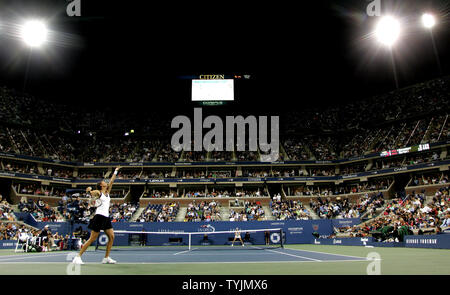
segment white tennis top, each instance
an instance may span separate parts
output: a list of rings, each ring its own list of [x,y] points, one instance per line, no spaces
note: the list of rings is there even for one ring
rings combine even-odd
[[[97,207],[95,214],[99,214],[101,215],[109,218],[110,197],[108,194],[101,193],[100,199],[102,203],[101,204],[99,207]]]

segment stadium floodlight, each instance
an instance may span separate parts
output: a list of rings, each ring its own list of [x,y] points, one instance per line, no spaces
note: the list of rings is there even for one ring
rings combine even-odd
[[[383,16],[376,26],[375,35],[379,42],[389,47],[392,47],[400,36],[400,23],[398,20],[391,16]]]
[[[430,29],[434,27],[436,23],[436,19],[435,18],[432,14],[426,13],[422,15],[422,22],[425,28]]]
[[[21,32],[21,36],[23,40],[28,46],[33,47],[39,47],[43,45],[47,40],[48,30],[44,22],[37,20],[30,20],[25,23],[22,27]]]

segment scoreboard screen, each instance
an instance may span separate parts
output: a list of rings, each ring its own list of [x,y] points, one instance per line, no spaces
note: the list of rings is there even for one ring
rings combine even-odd
[[[193,79],[192,82],[192,101],[234,101],[234,79]]]
[[[416,146],[408,147],[397,149],[386,151],[381,152],[380,155],[382,157],[386,157],[404,154],[412,152],[418,152],[428,150],[430,149],[430,145],[428,144],[422,144]]]

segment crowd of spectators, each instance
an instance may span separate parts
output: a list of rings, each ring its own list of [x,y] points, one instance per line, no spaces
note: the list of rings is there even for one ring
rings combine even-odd
[[[4,201],[2,195],[0,195],[0,220],[10,221],[14,221],[15,219],[15,217],[12,209],[10,204],[5,200]]]
[[[348,183],[332,186],[296,186],[290,187],[289,191],[291,196],[325,196],[342,195],[360,193],[374,191],[384,190],[388,189],[392,182],[392,178],[376,178],[374,179],[370,179],[366,182]]]
[[[52,167],[43,167],[42,173],[40,172],[36,163],[22,162],[10,161],[3,159],[1,165],[3,171],[20,173],[31,174],[35,174],[49,176],[53,177],[72,178],[74,172],[69,169],[64,169]]]
[[[45,172],[45,175],[53,177],[72,178],[73,176],[73,171],[69,169],[65,169],[52,167],[46,167],[44,166],[43,168]]]
[[[62,236],[57,232],[53,233],[47,228],[47,235],[45,235],[44,231],[31,228],[24,225],[20,225],[16,223],[10,222],[12,223],[0,223],[0,240],[11,240],[18,241],[22,246],[24,250],[40,252],[70,250],[71,248],[69,241],[69,235]],[[46,247],[40,238],[44,237],[43,236],[47,236],[49,242],[46,242]],[[28,243],[28,247],[24,246]],[[85,239],[81,242],[84,243]]]
[[[257,201],[251,202],[247,200],[244,202],[244,206],[245,207],[240,210],[237,208],[230,208],[229,219],[229,221],[258,221],[265,220],[265,211],[259,201]]]
[[[218,221],[222,220],[220,212],[220,203],[213,201],[207,202],[203,201],[198,204],[194,201],[188,204],[187,209],[184,220],[186,222],[206,221],[207,222],[214,221]]]
[[[236,176],[236,171],[228,170],[224,170],[220,171],[208,171],[207,174],[207,178],[228,178]]]
[[[191,191],[187,191],[181,196],[184,198],[193,198],[206,197],[213,198],[218,197],[218,198],[241,197],[260,197],[267,196],[267,193],[261,188],[257,189],[238,190],[234,192],[230,190],[224,189],[213,189],[209,191],[199,190]]]
[[[203,179],[207,177],[206,169],[198,168],[200,169],[178,169],[176,174],[178,178],[189,179],[197,178],[201,178]]]
[[[270,171],[259,168],[247,168],[242,171],[242,176],[245,177],[269,177],[270,175]]]
[[[77,178],[80,179],[103,179],[106,172],[99,171],[93,170],[84,170],[80,171]]]
[[[65,190],[67,189],[56,187],[48,186],[44,186],[34,183],[29,183],[25,184],[26,183],[22,184],[14,185],[15,190],[19,193],[22,194],[34,195],[39,196],[57,196],[61,197],[65,195]]]
[[[144,192],[144,193],[142,197],[145,198],[175,198],[178,196],[176,191],[151,191],[153,192],[148,191]]]
[[[163,204],[149,204],[146,208],[141,214],[136,221],[143,222],[171,222],[175,221],[177,215],[179,210],[179,204],[175,202],[170,202]]]
[[[227,198],[235,196],[235,193],[233,192],[229,192],[228,190],[214,189],[210,191],[209,190],[207,194],[206,193],[206,197],[211,198]]]
[[[303,205],[300,201],[290,200],[285,201],[277,200],[274,202],[272,201],[270,205],[272,211],[272,215],[278,220],[307,220],[312,219],[310,213]]]
[[[340,166],[340,171],[339,169],[340,175],[348,175],[357,173],[364,172],[366,167],[366,163],[364,162],[356,162],[358,163],[353,163],[345,165]]]
[[[236,197],[263,197],[268,196],[266,191],[262,188],[255,188],[255,189],[237,190],[235,194]]]
[[[110,212],[110,216],[111,222],[128,222],[139,207],[139,203],[135,204],[131,203],[122,203],[120,204],[114,203],[112,204],[111,204],[109,212]]]
[[[335,176],[335,168],[333,167],[322,167],[318,168],[309,168],[307,169],[308,173],[308,175],[313,177],[322,176]]]
[[[445,187],[437,190],[431,201],[427,202],[427,196],[423,193],[412,193],[403,197],[398,197],[390,201],[387,207],[380,217],[374,219],[364,224],[347,229],[350,236],[359,237],[373,236],[376,240],[390,242],[394,241],[398,242],[402,242],[405,235],[410,234],[416,234],[420,235],[429,233],[438,234],[448,229],[450,225],[449,192],[449,187]]]
[[[341,140],[341,148],[340,157],[346,159],[350,158],[357,157],[367,154],[374,153],[375,149],[372,148],[372,144],[379,134],[379,130],[371,130],[361,127],[358,132],[352,132],[352,135],[344,135]]]
[[[197,169],[178,169],[176,173],[176,177],[179,178],[189,179],[198,178],[202,179],[207,178],[228,178],[236,175],[236,172],[231,170],[213,170],[209,171],[209,169],[203,168],[199,168]]]
[[[117,176],[117,179],[135,179],[140,177],[141,173],[141,171],[133,170],[121,170]]]
[[[438,112],[444,109],[446,105],[450,88],[450,77],[445,77],[417,84],[407,88],[398,90],[345,104],[325,106],[316,110],[305,110],[299,114],[298,110],[292,114],[292,119],[297,117],[302,118],[302,124],[307,128],[312,128],[324,130],[334,130],[338,131],[343,128],[357,131],[360,127],[378,123],[385,123],[395,119],[398,120],[405,119],[418,114],[434,112]],[[298,121],[292,120],[287,121],[293,125],[286,126],[286,129],[291,129],[298,128]]]
[[[137,222],[152,222],[156,221],[156,219],[160,210],[160,207],[162,207],[162,205],[159,205],[149,204],[141,214],[137,220],[139,221]]]
[[[234,159],[233,154],[233,152],[221,151],[211,151],[209,155],[208,161],[217,161],[215,162],[224,161],[231,161]]]
[[[19,227],[14,223],[0,223],[0,240],[16,240],[18,239],[19,231],[20,227]]]
[[[49,204],[45,202],[40,198],[35,202],[32,198],[22,197],[19,204],[18,203],[18,208],[21,212],[25,212],[29,213],[33,216],[36,221],[41,222],[61,222],[65,221],[63,216],[52,208]]]
[[[245,150],[247,151],[236,151],[236,160],[239,161],[260,161],[260,156],[258,152],[256,151],[248,151],[248,149]]]
[[[419,153],[421,154],[416,154],[409,156],[406,157],[405,161],[406,165],[415,165],[423,163],[427,163],[431,162],[438,161],[440,158],[437,152],[435,151],[429,151],[431,152]]]
[[[183,162],[205,162],[207,158],[207,152],[201,152],[189,151],[185,151],[183,157]]]
[[[141,175],[140,178],[143,179],[155,179],[170,178],[171,176],[171,171],[167,170],[154,170],[148,171],[150,170],[144,170]]]
[[[161,145],[159,151],[157,155],[157,161],[162,162],[176,162],[179,160],[181,153],[179,152],[175,152],[172,148],[170,143],[166,143]]]
[[[259,152],[228,152],[184,152],[182,160],[180,152],[174,152],[164,130],[170,129],[169,122],[163,121],[164,115],[156,113],[150,116],[115,114],[105,111],[93,111],[80,106],[68,106],[61,104],[53,103],[11,90],[5,87],[0,87],[0,121],[4,123],[0,128],[0,147],[2,151],[47,158],[83,162],[115,161],[124,162],[158,161],[162,162],[222,160],[258,161],[260,156]],[[434,80],[417,84],[407,88],[337,106],[332,104],[288,113],[285,117],[281,139],[282,150],[281,155],[286,155],[288,160],[303,160],[314,159],[324,161],[336,159],[340,157],[354,157],[363,155],[364,153],[414,145],[424,142],[444,141],[448,139],[449,131],[448,109],[446,107],[448,101],[450,78],[444,77]],[[117,133],[126,126],[140,126],[137,133]],[[79,119],[82,114],[83,120]]]
[[[373,195],[366,194],[358,199],[356,202],[351,202],[348,198],[344,198],[338,197],[334,200],[327,198],[323,199],[319,196],[316,200],[310,199],[310,207],[320,218],[325,219],[329,219],[354,218],[358,218],[360,217],[369,210],[369,213],[373,213],[373,211],[383,206],[385,201],[381,192],[377,194],[371,194]]]
[[[94,213],[96,208],[92,206],[86,201],[81,199],[79,194],[74,194],[70,196],[65,195],[62,199],[58,201],[57,211],[63,216],[66,221],[77,223],[82,223],[86,224],[89,223],[90,218]]]
[[[172,203],[167,203],[163,205],[161,210],[158,215],[156,221],[159,222],[171,222],[175,221],[177,215],[179,210],[179,204],[174,202],[170,202]]]
[[[449,118],[447,113],[446,115],[442,115],[434,117],[433,117],[428,134],[428,138],[425,138],[428,140],[432,143],[442,141],[440,140],[445,139],[449,137]]]
[[[337,142],[335,138],[330,136],[312,136],[306,140],[309,144],[310,150],[313,154],[316,160],[327,161],[332,160],[336,160],[338,155],[336,154],[337,146]]]
[[[37,164],[33,163],[12,162],[6,160],[2,160],[2,162],[1,166],[3,171],[19,173],[34,174],[39,174],[38,171]]]
[[[278,168],[278,167],[272,169],[272,176],[275,177],[286,177],[303,176],[303,170],[302,170],[299,168]]]
[[[448,173],[446,172],[440,173],[442,172],[427,172],[429,173],[424,173],[419,175],[415,175],[409,185],[410,186],[418,186],[427,185],[440,184],[444,184],[448,183]]]
[[[193,191],[186,191],[186,192],[182,194],[182,198],[197,198],[206,197],[207,195],[207,194],[204,190],[200,191],[201,190],[197,190]]]
[[[292,138],[286,139],[284,142],[284,149],[286,152],[289,159],[289,160],[294,161],[305,161],[310,159],[311,157],[307,149],[307,145],[300,140],[300,139],[294,137]]]
[[[126,193],[124,190],[112,190],[110,193],[110,198],[124,198]]]

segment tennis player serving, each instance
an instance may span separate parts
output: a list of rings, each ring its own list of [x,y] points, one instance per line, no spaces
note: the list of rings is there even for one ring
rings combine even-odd
[[[239,228],[236,228],[235,232],[235,236],[231,246],[234,246],[234,243],[238,238],[241,242],[243,247],[244,245],[244,243],[241,237],[241,230],[240,232]]]
[[[114,240],[114,231],[109,217],[110,197],[110,191],[120,168],[121,167],[117,167],[114,172],[108,184],[104,181],[99,182],[96,186],[96,191],[89,187],[86,189],[86,193],[91,196],[90,200],[91,206],[97,206],[94,217],[90,221],[88,228],[91,229],[91,234],[89,239],[82,247],[79,254],[73,259],[72,263],[77,264],[84,264],[81,258],[83,254],[92,243],[97,240],[98,235],[102,229],[108,237],[108,241],[106,249],[105,257],[102,261],[103,264],[114,264],[117,262],[109,257],[109,256]]]

